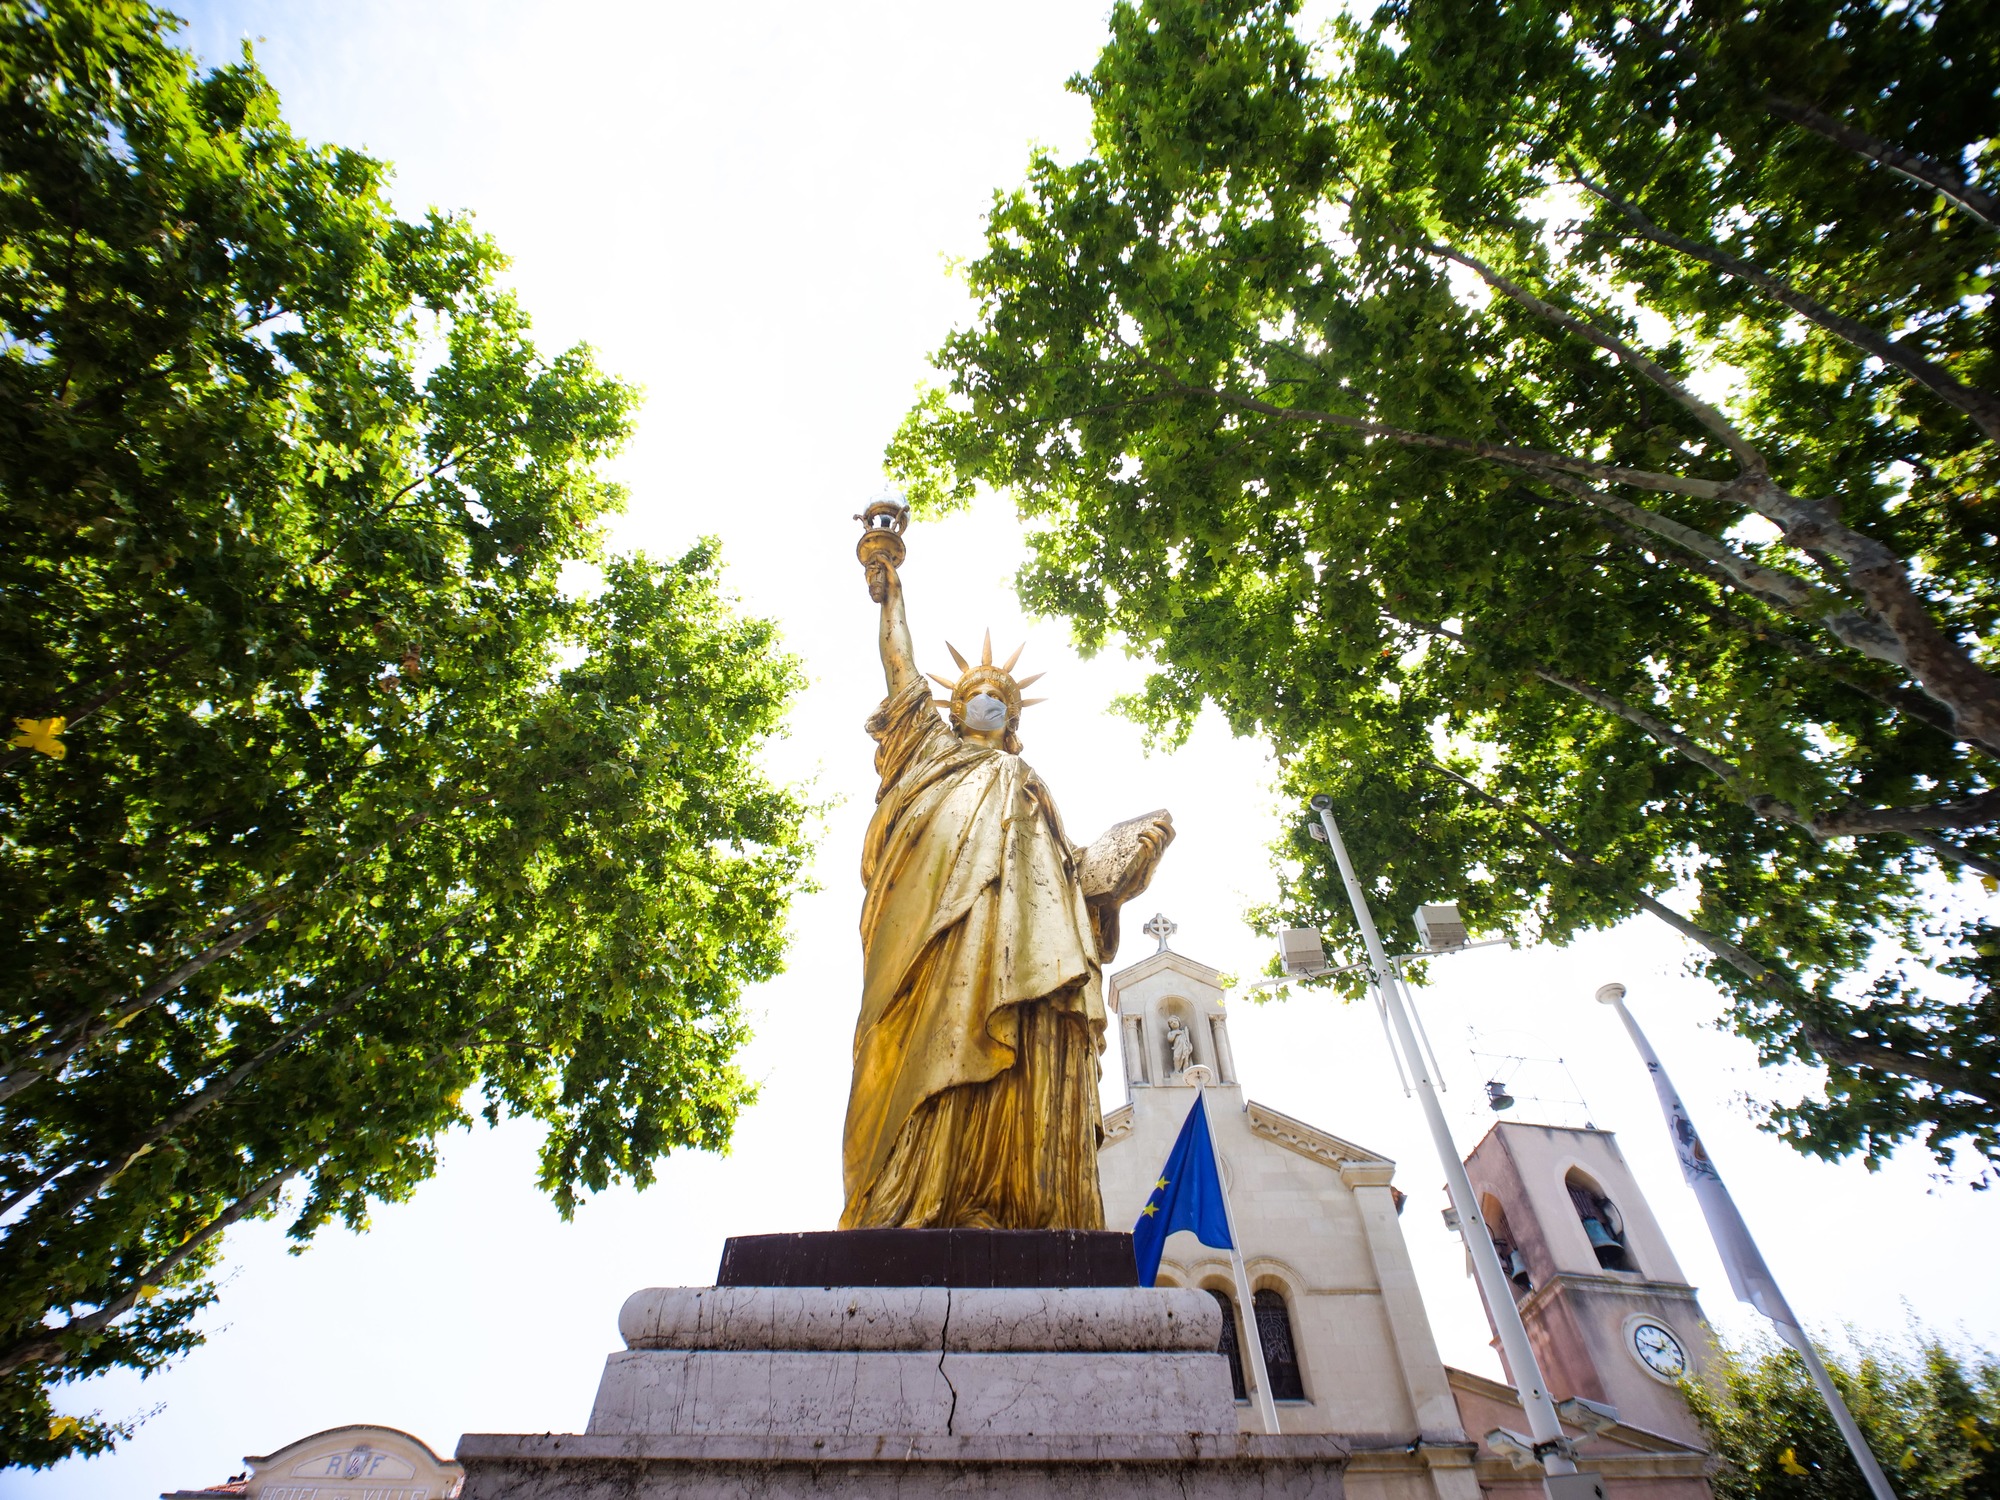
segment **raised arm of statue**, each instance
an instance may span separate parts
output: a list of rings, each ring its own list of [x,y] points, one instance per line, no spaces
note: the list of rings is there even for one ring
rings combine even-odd
[[[879,644],[888,695],[895,696],[922,678],[917,666],[905,609],[904,595],[897,570],[886,560],[869,565],[870,594],[880,602]],[[880,593],[876,593],[878,570],[881,581]]]
[[[886,497],[871,503],[856,519],[863,521],[864,531],[857,548],[857,556],[864,565],[869,597],[880,606],[879,645],[889,697],[894,697],[923,679],[915,660],[898,570],[907,552],[901,534],[908,518],[908,508],[898,499]]]

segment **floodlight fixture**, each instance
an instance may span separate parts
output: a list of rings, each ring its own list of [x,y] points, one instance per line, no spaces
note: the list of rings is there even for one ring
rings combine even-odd
[[[1280,955],[1286,974],[1290,976],[1305,977],[1324,973],[1328,967],[1322,934],[1314,929],[1284,929],[1279,936]]]
[[[1414,919],[1422,945],[1427,952],[1440,953],[1455,951],[1468,946],[1469,936],[1456,901],[1421,904],[1414,913]]]

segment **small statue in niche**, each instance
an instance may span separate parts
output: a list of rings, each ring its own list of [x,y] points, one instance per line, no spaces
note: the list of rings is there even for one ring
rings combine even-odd
[[[1194,1048],[1189,1030],[1178,1018],[1171,1018],[1168,1024],[1167,1033],[1171,1051],[1173,1072],[1183,1074],[1193,1061]]]

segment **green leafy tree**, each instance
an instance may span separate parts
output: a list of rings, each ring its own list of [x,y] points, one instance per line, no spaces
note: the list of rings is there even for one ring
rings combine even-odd
[[[1856,1343],[1851,1359],[1828,1354],[1829,1370],[1872,1450],[1905,1500],[1991,1500],[2000,1493],[2000,1364],[1986,1353],[1958,1351],[1931,1335],[1918,1335],[1905,1346],[1888,1341]],[[1722,1463],[1711,1483],[1719,1500],[1863,1500],[1871,1493],[1797,1353],[1766,1338],[1743,1349],[1718,1349],[1707,1383],[1689,1380],[1682,1389]]]
[[[966,269],[978,314],[936,354],[945,382],[922,397],[890,447],[890,466],[924,507],[966,504],[983,485],[1012,495],[1031,531],[1025,601],[1070,618],[1087,649],[1119,640],[1159,664],[1132,711],[1171,742],[1207,703],[1276,746],[1289,792],[1329,791],[1386,911],[1451,892],[1476,920],[1557,941],[1647,910],[1688,935],[1764,1058],[1825,1064],[1825,1089],[1771,1117],[1801,1150],[1868,1159],[1914,1136],[1945,1159],[2000,1150],[2000,934],[1978,913],[2000,870],[2000,678],[1993,672],[2000,409],[1991,306],[2000,53],[1977,7],[1842,0],[1712,3],[1400,0],[1308,47],[1285,0],[1148,0],[1115,8],[1108,47],[1076,88],[1094,107],[1094,152],[1071,165],[1037,153],[1024,186],[995,198],[985,252]],[[1353,938],[1335,875],[1296,826],[1288,917]]]
[[[480,1114],[546,1121],[540,1181],[566,1215],[582,1193],[651,1177],[673,1148],[724,1149],[751,1086],[732,1061],[746,1037],[739,993],[780,966],[786,905],[802,879],[804,805],[759,768],[801,679],[767,622],[744,617],[723,592],[712,542],[670,561],[601,558],[598,524],[622,499],[596,468],[626,437],[635,396],[580,349],[541,354],[521,308],[495,284],[499,253],[458,219],[395,217],[376,161],[298,140],[251,60],[204,74],[167,40],[172,18],[139,3],[0,4],[0,711],[15,740],[0,769],[0,1464],[103,1451],[130,1426],[58,1409],[64,1385],[118,1366],[151,1371],[194,1344],[228,1226],[283,1212],[295,1241],[407,1195],[435,1169],[439,1134]],[[563,586],[565,568],[596,563],[603,588],[585,599]]]

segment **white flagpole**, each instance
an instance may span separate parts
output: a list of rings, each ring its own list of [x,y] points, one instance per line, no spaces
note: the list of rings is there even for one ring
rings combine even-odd
[[[1198,1090],[1198,1101],[1204,1109],[1228,1233],[1231,1243],[1230,1255],[1240,1311],[1239,1352],[1249,1371],[1261,1420],[1267,1433],[1277,1435],[1280,1429],[1261,1344],[1261,1332],[1257,1324],[1253,1295],[1241,1249],[1241,1240],[1234,1221],[1227,1184],[1223,1176],[1220,1154],[1215,1148],[1212,1118],[1206,1116],[1205,1099],[1210,1070],[1202,1064],[1185,1069],[1185,1074]]]
[[[1398,975],[1379,938],[1365,894],[1332,814],[1330,797],[1320,793],[1311,799],[1335,858],[1367,952],[1374,981],[1392,1022],[1446,1175],[1450,1199],[1459,1216],[1462,1236],[1481,1292],[1498,1335],[1530,1429],[1534,1453],[1543,1465],[1545,1479],[1578,1474],[1571,1443],[1566,1438],[1478,1201],[1453,1139],[1405,1005]]]
[[[1625,986],[1614,983],[1600,987],[1595,998],[1616,1010],[1650,1074],[1685,1178],[1694,1192],[1736,1295],[1769,1319],[1783,1340],[1799,1353],[1876,1500],[1899,1500],[1814,1347],[1780,1290],[1651,1045],[1624,1002]]]

